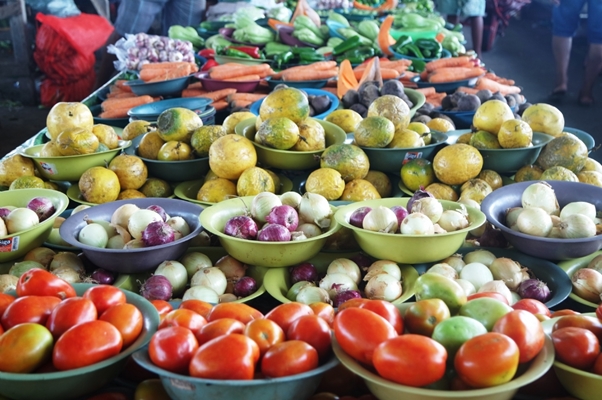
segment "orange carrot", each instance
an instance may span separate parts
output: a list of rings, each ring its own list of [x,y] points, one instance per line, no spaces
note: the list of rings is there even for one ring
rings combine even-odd
[[[181,61],[183,62],[168,62],[148,63],[143,65],[139,70],[154,69],[168,69],[177,68],[183,66],[185,66],[194,72],[198,71],[198,66],[194,63]]]
[[[259,75],[270,69],[269,64],[261,64],[257,65],[246,65],[239,67],[232,67],[228,69],[215,69],[211,68],[209,72],[211,79],[222,80],[230,79],[246,75],[256,74]]]
[[[436,107],[440,107],[442,102],[442,100],[446,95],[446,93],[438,93],[435,95],[433,95],[426,98],[426,102],[430,103],[431,104]]]
[[[266,94],[246,93],[234,93],[227,96],[229,102],[230,101],[237,101],[239,100],[252,101],[252,102],[260,100],[266,97],[267,96]]]
[[[199,80],[199,82],[190,83],[187,87],[187,89],[197,89],[202,90],[203,88],[202,84]]]
[[[101,112],[98,116],[101,118],[111,119],[118,118],[124,118],[128,117],[128,111],[132,108],[126,107],[128,108],[116,108]]]
[[[424,97],[427,97],[436,93],[436,89],[433,87],[427,87],[425,88],[420,88],[416,90],[419,92],[420,92],[426,96]]]
[[[473,88],[469,87],[461,86],[456,89],[457,91],[461,91],[468,94],[475,94],[480,90],[478,89]]]
[[[190,75],[190,69],[188,63],[175,68],[162,70],[158,69],[153,69],[140,71],[140,77],[147,82],[157,82],[184,77]],[[148,78],[142,78],[144,73]],[[160,72],[155,74],[155,70],[156,71]]]
[[[182,91],[181,97],[185,98],[192,97],[204,97],[206,96],[208,92],[204,90],[200,89],[191,89],[187,88]]]
[[[117,80],[113,83],[115,84],[111,86],[111,89],[116,88],[120,89],[124,91],[132,92],[132,90],[130,86],[126,84],[129,81],[125,80]]]
[[[474,88],[480,90],[484,89],[488,89],[494,93],[499,91],[502,95],[514,94],[518,94],[521,92],[521,88],[517,86],[509,85],[505,85],[501,83],[492,80],[485,77],[481,77],[477,82]]]
[[[210,99],[214,102],[215,102],[226,99],[228,95],[235,93],[236,93],[236,89],[231,88],[227,88],[219,90],[210,92],[208,92],[202,96]]]
[[[329,70],[337,67],[336,61],[319,61],[311,64],[292,67],[283,70],[278,73],[271,74],[273,79],[282,79],[283,74],[287,74],[300,71],[308,71]]]
[[[111,92],[106,95],[107,99],[112,98],[123,98],[134,97],[138,96],[131,92],[119,91],[117,92]]]
[[[426,64],[426,71],[431,72],[437,69],[445,67],[456,67],[470,62],[470,58],[467,56],[461,56],[457,57],[443,58],[431,61]]]
[[[499,83],[512,86],[512,85],[516,85],[514,80],[501,77],[497,76],[494,72],[489,72],[484,75],[484,77],[485,77],[493,80]]]
[[[323,70],[303,70],[284,72],[282,76],[282,80],[287,81],[298,81],[321,80],[328,79],[336,77],[338,73],[338,68]]]
[[[230,107],[233,108],[246,108],[253,103],[253,101],[243,100],[234,100],[228,102]]]
[[[243,75],[245,76],[241,76],[229,79],[225,79],[225,81],[243,82],[248,81],[255,81],[260,80],[260,76],[258,75]]]
[[[224,109],[228,108],[229,104],[227,101],[223,100],[217,100],[219,101],[214,101],[210,104],[214,107],[216,111],[224,110]]]
[[[391,50],[388,48],[395,43],[395,39],[392,38],[389,32],[392,27],[395,17],[392,15],[388,15],[382,23],[378,35],[377,40],[378,46],[379,44],[380,49],[385,56],[391,56],[392,54]]]
[[[139,96],[127,98],[114,98],[105,100],[101,104],[103,111],[108,111],[118,109],[129,109],[141,105],[151,103],[155,101],[152,96],[146,95],[142,95],[144,96]]]
[[[441,68],[428,75],[428,82],[435,83],[450,82],[473,78],[483,75],[484,72],[482,68],[476,67],[471,68],[459,67],[450,67],[448,68]]]

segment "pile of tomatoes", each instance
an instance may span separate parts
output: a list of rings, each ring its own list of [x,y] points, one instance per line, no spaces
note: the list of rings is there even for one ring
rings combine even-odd
[[[90,287],[79,297],[73,286],[46,270],[34,268],[27,271],[19,278],[16,288],[16,296],[0,292],[0,371],[17,373],[64,371],[91,365],[117,355],[135,341],[142,331],[143,325],[143,315],[134,305],[127,303],[125,294],[117,287],[106,285],[98,285]]]

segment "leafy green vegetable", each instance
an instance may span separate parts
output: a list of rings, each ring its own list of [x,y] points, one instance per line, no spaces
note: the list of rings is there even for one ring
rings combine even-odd
[[[445,36],[441,44],[443,48],[449,51],[455,57],[466,52],[465,45],[461,44],[457,37],[458,36],[449,35]]]
[[[191,42],[196,51],[204,46],[204,39],[198,35],[198,32],[194,28],[190,26],[186,27],[178,25],[174,25],[169,28],[168,33],[168,38],[183,40]]]
[[[211,49],[215,50],[218,54],[222,51],[227,47],[232,45],[232,42],[229,41],[219,34],[210,37],[206,39],[205,43],[205,47]]]

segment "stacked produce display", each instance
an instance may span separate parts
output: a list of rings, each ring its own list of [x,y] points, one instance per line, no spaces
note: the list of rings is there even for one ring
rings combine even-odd
[[[597,398],[602,385],[601,326],[602,166],[588,155],[595,145],[591,134],[566,126],[561,111],[549,104],[531,104],[511,77],[500,77],[465,48],[461,28],[447,25],[429,1],[398,4],[394,1],[319,2],[316,11],[302,0],[292,9],[282,6],[267,11],[251,7],[197,27],[171,26],[169,38],[140,35],[125,38],[114,47],[124,70],[81,103],[59,103],[49,111],[47,128],[0,160],[0,314],[0,398],[15,399],[332,399],[512,398],[516,396]]]

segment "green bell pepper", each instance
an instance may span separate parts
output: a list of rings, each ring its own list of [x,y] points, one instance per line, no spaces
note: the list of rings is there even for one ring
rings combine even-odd
[[[289,63],[293,60],[295,56],[293,52],[292,51],[288,51],[286,52],[277,54],[274,56],[275,66],[277,69],[281,69],[285,65]]]
[[[417,39],[414,43],[420,50],[424,57],[429,59],[440,58],[442,50],[442,45],[437,41],[433,39]]]
[[[303,63],[311,63],[319,61],[324,61],[325,57],[321,54],[315,53],[317,52],[311,51],[313,52],[303,52],[299,54],[299,58],[302,64]]]
[[[358,48],[347,51],[335,59],[339,63],[346,59],[350,61],[351,64],[361,64],[367,59],[375,56],[376,52],[374,48],[366,46],[363,46]]]

